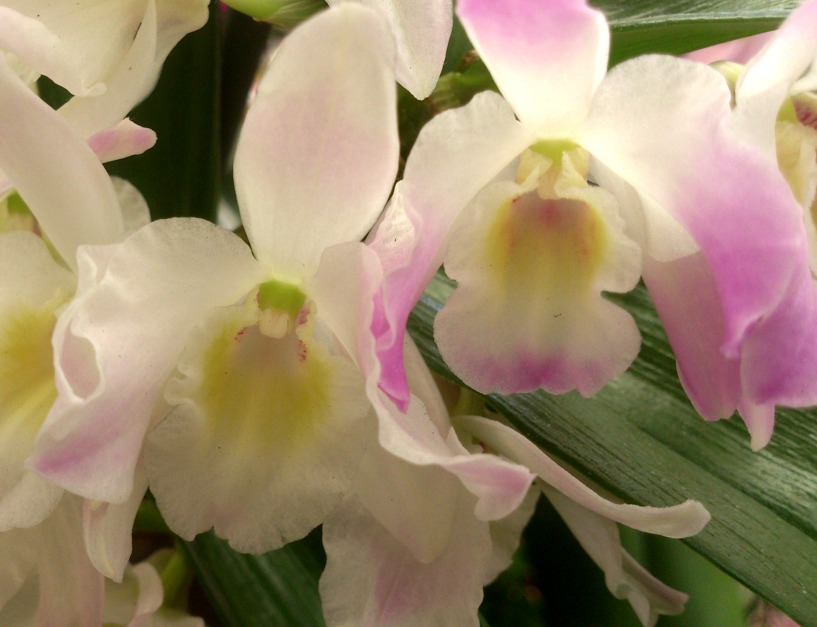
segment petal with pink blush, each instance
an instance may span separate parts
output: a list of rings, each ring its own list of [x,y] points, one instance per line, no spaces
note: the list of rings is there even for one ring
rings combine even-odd
[[[88,139],[88,144],[103,163],[141,154],[152,147],[156,141],[156,135],[154,131],[134,124],[128,118],[110,128],[95,134]]]
[[[453,526],[458,493],[463,490],[460,481],[450,473],[436,466],[420,466],[410,463],[378,446],[370,446],[363,457],[354,490],[362,506],[398,541],[421,563],[429,564],[440,556],[449,542],[451,533],[458,533]]]
[[[320,581],[320,593],[327,623],[341,627],[351,627],[359,625],[387,625],[393,627],[417,627],[431,625],[478,625],[477,612],[481,599],[487,565],[492,553],[488,525],[472,516],[473,500],[461,489],[456,500],[456,516],[453,522],[455,530],[440,557],[429,563],[420,562],[356,501],[346,503],[324,524],[323,539],[327,555],[327,565]]]
[[[460,0],[457,12],[472,43],[490,71],[500,90],[525,126],[532,132],[543,138],[569,138],[586,116],[593,93],[606,73],[609,44],[609,30],[603,14],[591,8],[582,0],[504,0],[501,4],[491,0]]]
[[[362,239],[382,211],[392,187],[397,170],[399,147],[397,132],[392,39],[385,22],[377,12],[355,4],[344,3],[309,20],[285,39],[262,79],[238,141],[235,160],[235,184],[241,213],[255,256],[270,267],[278,279],[296,283],[315,274],[322,252],[331,245]]]
[[[72,22],[78,33],[87,25],[83,20],[91,20],[97,30],[110,31],[107,36],[115,36],[116,54],[109,50],[100,51],[92,49],[103,41],[95,36],[85,39],[75,37],[78,43],[87,49],[80,52],[107,61],[99,78],[105,82],[105,92],[94,97],[72,99],[58,110],[81,137],[89,137],[118,123],[153,90],[166,57],[182,37],[204,25],[208,18],[207,0],[191,0],[184,2],[170,2],[166,0],[132,1],[110,4],[86,1],[86,17],[81,17],[81,11],[74,12],[65,28],[71,28]],[[99,10],[102,15],[91,16],[90,11]]]
[[[589,396],[629,366],[639,350],[640,336],[631,315],[603,298],[601,291],[625,292],[634,286],[639,276],[640,252],[625,235],[613,198],[599,188],[563,185],[561,197],[544,199],[527,185],[504,182],[486,188],[461,216],[450,239],[445,264],[447,274],[459,285],[435,320],[435,339],[446,362],[465,383],[481,392],[513,393],[542,387],[554,393],[576,389]]]
[[[755,35],[718,44],[682,55],[686,58],[701,63],[710,64],[720,61],[730,61],[744,65],[760,51],[774,34],[774,30]]]

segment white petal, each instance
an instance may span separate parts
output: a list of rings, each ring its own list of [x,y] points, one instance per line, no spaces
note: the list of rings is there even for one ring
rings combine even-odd
[[[152,91],[167,55],[184,35],[203,26],[208,16],[206,0],[189,0],[182,2],[163,0],[128,0],[128,6],[124,3],[102,3],[86,0],[105,11],[118,4],[119,15],[84,17],[100,30],[123,28],[115,43],[117,50],[109,59],[101,79],[105,81],[106,92],[93,98],[74,98],[59,110],[62,116],[85,138],[118,123],[143,99]],[[80,22],[80,27],[87,27],[87,22]],[[87,50],[90,55],[100,52]]]
[[[392,43],[386,24],[376,12],[347,2],[306,22],[284,40],[260,84],[239,138],[235,160],[235,183],[242,218],[256,256],[271,267],[278,278],[295,282],[316,272],[321,252],[330,245],[362,239],[384,207],[396,173],[399,146],[397,135]]]
[[[139,464],[136,468],[133,493],[124,504],[115,504],[86,500],[83,511],[83,527],[85,544],[89,557],[97,570],[111,580],[121,582],[132,553],[132,529],[137,512],[147,489],[147,480],[143,464]]]
[[[505,0],[499,5],[492,0],[461,0],[456,9],[474,46],[487,65],[501,92],[506,97],[524,125],[541,138],[568,138],[585,117],[593,93],[606,71],[609,42],[609,31],[603,14],[587,6],[585,2],[573,0]]]
[[[38,601],[34,625],[76,625],[80,627],[97,627],[101,624],[104,582],[103,576],[94,569],[87,556],[82,538],[82,500],[72,495],[65,495],[53,514],[40,525],[29,530],[16,530],[8,533],[17,534],[16,542],[33,544],[37,555],[36,569]]]
[[[521,535],[534,512],[539,495],[539,490],[532,489],[517,510],[501,520],[492,521],[489,525],[492,547],[492,553],[490,561],[486,567],[483,584],[486,585],[493,581],[498,575],[510,566],[514,555],[520,544]]]
[[[124,573],[124,581],[117,583],[110,580],[106,580],[103,616],[104,625],[120,625],[130,627],[140,627],[147,624],[144,619],[151,617],[161,606],[164,594],[161,578],[155,567],[150,562],[142,562],[134,566],[128,566]]]
[[[0,167],[27,204],[49,238],[68,265],[74,268],[76,248],[82,244],[106,244],[117,240],[123,229],[115,195],[110,179],[94,153],[66,122],[23,84],[0,56]]]
[[[423,2],[412,0],[352,0],[367,6],[381,10],[387,19],[397,45],[397,61],[396,78],[416,99],[421,100],[429,96],[436,84],[441,72],[452,27],[453,17],[452,0],[427,0]],[[330,7],[350,0],[327,0]]]
[[[112,180],[118,199],[122,214],[123,225],[127,233],[133,232],[146,225],[150,222],[150,214],[148,205],[141,193],[135,186],[125,179],[113,177]]]
[[[373,446],[365,453],[355,487],[355,492],[362,506],[398,541],[421,563],[427,564],[438,558],[448,544],[452,533],[459,533],[453,526],[458,491],[462,491],[462,485],[453,475],[436,466],[417,466],[389,453],[379,446]]]
[[[260,312],[245,305],[213,311],[189,337],[175,377],[169,382],[165,396],[174,411],[149,434],[144,457],[151,489],[169,526],[187,540],[212,527],[238,551],[257,553],[274,549],[300,538],[322,522],[350,488],[366,446],[375,444],[375,422],[364,393],[363,382],[354,364],[312,334],[321,332],[310,319],[280,338],[267,337],[259,331]]]
[[[679,505],[664,508],[639,506],[615,503],[603,498],[547,456],[536,446],[514,430],[490,419],[469,416],[457,417],[459,424],[497,453],[525,465],[538,475],[543,481],[581,506],[599,515],[639,530],[675,538],[687,537],[698,533],[710,519],[710,515],[700,503],[689,500]]]
[[[478,625],[477,611],[482,598],[482,576],[484,565],[490,557],[490,541],[487,525],[473,517],[473,500],[461,492],[457,501],[455,529],[442,555],[430,564],[421,563],[383,528],[356,502],[345,503],[324,525],[323,540],[327,555],[327,565],[320,582],[321,598],[327,623],[341,627],[364,625],[380,625],[392,627],[425,627],[429,625]]]
[[[88,276],[82,277],[76,299],[62,315],[54,334],[56,357],[60,369],[57,381],[59,396],[40,435],[30,466],[71,490],[97,500],[123,503],[132,493],[134,469],[154,404],[160,399],[161,389],[181,354],[187,333],[210,308],[234,304],[265,278],[263,270],[241,239],[205,221],[194,219],[174,219],[150,223],[114,249],[102,249],[104,270],[93,259],[94,248],[86,250],[82,268]]]

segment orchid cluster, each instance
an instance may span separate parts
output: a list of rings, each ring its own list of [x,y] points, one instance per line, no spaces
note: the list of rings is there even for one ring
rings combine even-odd
[[[477,0],[280,2],[233,1],[230,9],[291,25],[259,72],[235,146],[233,172],[241,232],[188,216],[150,221],[150,208],[135,184],[108,174],[103,164],[143,153],[163,138],[126,117],[154,88],[166,57],[181,39],[218,15],[205,0],[1,0],[0,5],[0,591],[0,625],[199,625],[186,611],[184,553],[165,550],[133,565],[133,524],[144,502],[155,503],[171,532],[186,542],[211,529],[240,553],[262,553],[280,548],[321,526],[327,564],[319,583],[324,616],[328,625],[476,625],[484,587],[508,567],[538,498],[544,494],[601,571],[611,594],[628,601],[644,626],[682,610],[687,596],[652,577],[622,546],[617,524],[677,539],[696,535],[711,517],[696,499],[668,507],[619,503],[519,433],[473,394],[533,392],[594,394],[630,367],[639,352],[640,333],[631,315],[603,293],[626,293],[644,280],[668,335],[687,396],[703,418],[714,421],[740,412],[756,450],[770,442],[776,407],[817,405],[817,39],[817,0],[806,1],[777,32],[739,47],[702,50],[686,59],[659,55],[636,57],[608,70],[610,34],[605,15],[582,0]],[[402,164],[396,84],[421,101],[438,85],[455,14],[495,86],[430,118]],[[441,267],[457,287],[435,319],[434,340],[462,389],[434,377],[406,329],[409,315]],[[45,80],[66,91],[66,102],[55,109],[38,94]]]

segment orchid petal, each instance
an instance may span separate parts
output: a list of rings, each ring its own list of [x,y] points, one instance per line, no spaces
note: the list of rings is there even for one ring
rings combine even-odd
[[[0,618],[6,618],[5,611],[11,600],[20,593],[36,564],[37,560],[37,543],[24,541],[32,532],[28,530],[14,529],[0,534],[0,552],[3,556],[3,566],[0,570],[0,608]]]
[[[116,43],[121,46],[126,43],[127,47],[119,48],[116,56],[109,61],[104,79],[106,88],[105,93],[93,98],[73,98],[60,109],[60,113],[81,136],[88,137],[116,124],[122,119],[153,90],[166,57],[182,37],[204,25],[208,17],[207,0],[190,0],[183,2],[170,2],[166,0],[129,0],[128,15],[89,17],[84,18],[99,21],[92,24],[105,24],[102,20],[107,20],[106,28],[116,29],[125,20],[129,29],[124,40]],[[95,1],[95,6],[105,6]],[[119,10],[126,8],[124,2]]]
[[[122,581],[132,553],[132,533],[133,525],[138,509],[142,502],[147,488],[147,480],[143,464],[138,464],[135,472],[133,492],[124,504],[114,504],[96,501],[85,501],[83,511],[83,528],[85,545],[90,559],[97,570],[107,578],[118,582]]]
[[[556,490],[545,488],[544,492],[579,542],[591,558],[604,572],[607,586],[616,598],[625,599],[630,603],[643,625],[653,627],[660,615],[676,615],[682,613],[688,596],[665,585],[647,572],[622,548],[618,531],[614,523],[584,508]]]
[[[173,219],[151,223],[123,242],[117,249],[81,249],[81,274],[77,297],[60,318],[54,334],[55,357],[59,366],[57,378],[59,397],[45,423],[29,465],[74,492],[96,500],[122,503],[132,494],[134,470],[153,407],[184,346],[187,333],[210,308],[233,304],[267,276],[246,245],[237,237],[205,221],[194,219]]]
[[[56,320],[56,311],[73,292],[75,282],[73,276],[54,260],[43,241],[32,233],[13,232],[0,235],[0,265],[4,272],[0,295],[0,532],[15,527],[30,527],[39,523],[55,508],[63,491],[24,467],[24,461],[34,447],[35,438],[56,396],[51,345],[51,337]]]
[[[120,583],[116,583],[107,579],[105,589],[105,600],[103,612],[103,625],[120,625],[130,627],[139,627],[146,624],[145,619],[149,619],[162,605],[164,594],[161,578],[155,567],[150,562],[142,562],[133,566],[129,566],[124,572],[124,580]]]
[[[700,503],[690,500],[678,505],[664,508],[639,506],[615,503],[603,498],[547,456],[535,445],[514,430],[493,420],[472,416],[461,416],[456,419],[460,425],[484,443],[493,451],[528,467],[544,482],[584,508],[606,518],[645,532],[654,533],[674,538],[688,537],[699,532],[710,519],[710,515]]]
[[[477,497],[475,513],[479,519],[488,521],[503,518],[516,509],[525,497],[533,479],[533,474],[526,468],[491,455],[469,453],[459,441],[446,416],[430,417],[421,401],[414,396],[406,413],[401,412],[374,388],[374,378],[367,380],[368,393],[378,415],[379,425],[378,440],[386,450],[407,461],[420,466],[439,466],[458,477],[466,488]],[[416,347],[411,346],[407,351],[407,370],[413,378],[416,370],[426,369]]]
[[[379,424],[378,439],[382,447],[396,456],[419,466],[440,466],[460,479],[465,487],[478,498],[475,513],[481,520],[499,520],[517,508],[524,498],[533,478],[532,474],[525,468],[498,458],[494,455],[470,454],[458,440],[451,428],[444,439],[418,399],[413,399],[406,413],[400,412],[384,398],[380,398],[374,405],[378,415]],[[370,388],[369,393],[371,399],[373,393]]]
[[[481,392],[513,393],[543,388],[559,394],[576,388],[583,395],[592,395],[631,364],[640,347],[640,335],[631,315],[604,299],[601,292],[627,292],[636,285],[640,272],[640,251],[624,234],[615,201],[606,191],[573,181],[561,180],[557,184],[559,197],[544,199],[532,189],[536,176],[528,185],[500,181],[481,192],[454,226],[445,261],[446,272],[459,285],[435,320],[435,339],[446,362],[467,385]]]
[[[730,61],[744,65],[756,55],[767,43],[774,34],[774,30],[747,37],[725,42],[684,54],[684,58],[701,63],[710,64],[720,61]]]
[[[156,141],[156,135],[154,131],[137,125],[125,118],[112,127],[99,132],[88,138],[88,143],[101,162],[105,163],[140,154],[153,147]]]
[[[727,418],[733,414],[741,396],[739,364],[737,360],[725,357],[720,350],[723,334],[723,315],[713,277],[701,252],[669,263],[660,263],[647,259],[644,268],[644,279],[673,349],[680,379],[688,396],[698,412],[707,420]]]
[[[82,500],[72,495],[66,495],[62,502],[43,526],[39,549],[40,557],[38,572],[39,578],[39,599],[37,624],[65,624],[94,626],[100,625],[104,590],[103,576],[96,571],[87,556],[81,534]]]
[[[103,244],[117,241],[123,229],[115,195],[110,179],[96,156],[65,121],[25,86],[10,69],[4,58],[0,58],[0,136],[0,167],[25,201],[66,263],[72,268],[76,267],[76,248],[82,244]]]
[[[445,58],[446,50],[453,23],[452,0],[434,0],[423,2],[417,2],[413,0],[391,0],[384,2],[377,0],[353,0],[366,6],[380,10],[386,18],[396,41],[397,55],[396,78],[416,99],[421,100],[429,96],[437,83]],[[330,7],[349,0],[327,0]]]
[[[404,379],[402,350],[406,321],[410,311],[441,264],[449,231],[457,216],[478,191],[519,155],[535,139],[516,120],[506,102],[494,92],[478,94],[466,107],[445,112],[432,119],[422,130],[407,161],[403,185],[398,187],[390,209],[368,242],[383,260],[384,281],[382,299],[375,316],[383,328],[376,329],[378,337],[377,353],[383,369],[380,386],[404,411],[408,403],[409,393]]]
[[[454,529],[447,546],[439,558],[428,564],[417,561],[412,554],[383,528],[357,502],[344,503],[324,525],[323,540],[327,555],[327,564],[320,581],[320,590],[324,614],[328,624],[340,627],[363,625],[386,625],[392,627],[421,627],[427,625],[478,625],[477,612],[481,600],[485,564],[490,556],[490,541],[487,525],[473,517],[473,500],[461,492],[457,501]]]
[[[519,547],[522,534],[534,512],[539,495],[538,489],[529,491],[522,503],[517,509],[505,518],[489,523],[491,538],[492,552],[490,561],[486,568],[483,585],[487,585],[491,582],[510,566],[514,555]]]
[[[146,201],[139,190],[127,180],[116,177],[111,177],[119,203],[125,232],[129,234],[137,230],[150,223],[150,215],[149,208]]]
[[[500,90],[525,126],[542,138],[570,138],[572,133],[585,118],[593,93],[606,73],[609,44],[609,31],[603,14],[576,0],[505,0],[499,5],[492,0],[459,0],[457,12],[475,48],[485,62]]]
[[[774,121],[777,117],[778,111],[792,86],[817,59],[817,42],[813,36],[817,25],[817,1],[811,0],[800,5],[777,30],[767,44],[748,64],[738,80],[735,91],[735,125],[743,137],[771,157],[775,156],[775,132]]]
[[[744,356],[742,370],[751,373],[744,391],[751,402],[764,404],[780,402],[799,405],[817,403],[816,381],[804,382],[805,373],[813,373],[817,365],[812,335],[817,332],[817,299],[808,268],[808,249],[801,211],[775,164],[739,141],[729,130],[730,111],[728,90],[722,77],[708,67],[679,59],[650,56],[622,63],[612,71],[597,93],[582,142],[602,164],[635,188],[648,207],[659,207],[673,215],[697,241],[713,276],[723,315],[723,335],[717,347],[729,359],[746,353],[750,343],[784,369],[772,372],[766,363]],[[765,321],[779,309],[788,326],[775,332]],[[790,354],[797,354],[803,359],[784,363]],[[718,173],[702,179],[701,172]],[[767,343],[774,336],[777,343]]]
[[[368,338],[372,316],[374,298],[382,278],[382,274],[378,257],[370,248],[359,242],[348,242],[327,248],[321,256],[319,267],[315,275],[306,281],[303,289],[314,302],[317,314],[325,325],[330,329],[351,358],[360,366],[366,359],[365,353],[361,353],[361,338]]]
[[[393,455],[378,445],[369,448],[363,458],[355,487],[355,493],[361,504],[373,517],[421,563],[429,564],[440,556],[449,542],[451,533],[458,533],[453,527],[458,491],[463,490],[460,481],[450,473],[436,466],[417,466]]]
[[[362,239],[381,212],[397,173],[398,145],[391,37],[382,18],[374,11],[347,2],[310,20],[286,37],[260,83],[237,145],[234,170],[237,196],[247,234],[258,259],[269,265],[279,279],[296,282],[315,273],[322,251],[334,244]]]
[[[331,351],[318,337],[325,333],[310,316],[282,337],[269,337],[259,330],[261,311],[242,305],[212,311],[188,337],[176,374],[167,385],[165,396],[173,411],[149,434],[144,455],[151,489],[169,527],[187,540],[212,527],[238,551],[258,553],[274,549],[305,535],[322,522],[351,487],[366,445],[375,440],[374,424],[358,370],[350,360]]]
[[[104,86],[100,85],[98,76],[88,75],[88,66],[70,50],[73,40],[65,40],[40,20],[20,13],[22,8],[32,3],[20,1],[18,7],[9,7],[9,2],[0,8],[0,49],[7,53],[13,53],[20,60],[20,65],[31,68],[34,76],[26,77],[36,79],[36,75],[43,74],[72,93],[85,96],[97,94],[104,90]],[[31,84],[26,79],[25,84]]]

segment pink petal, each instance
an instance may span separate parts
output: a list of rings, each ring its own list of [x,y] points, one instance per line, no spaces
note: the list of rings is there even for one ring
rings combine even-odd
[[[604,15],[578,0],[504,0],[500,4],[493,0],[460,0],[457,12],[476,50],[484,60],[501,91],[523,123],[529,130],[544,138],[568,137],[586,115],[594,91],[606,72],[609,43],[609,33]]]

